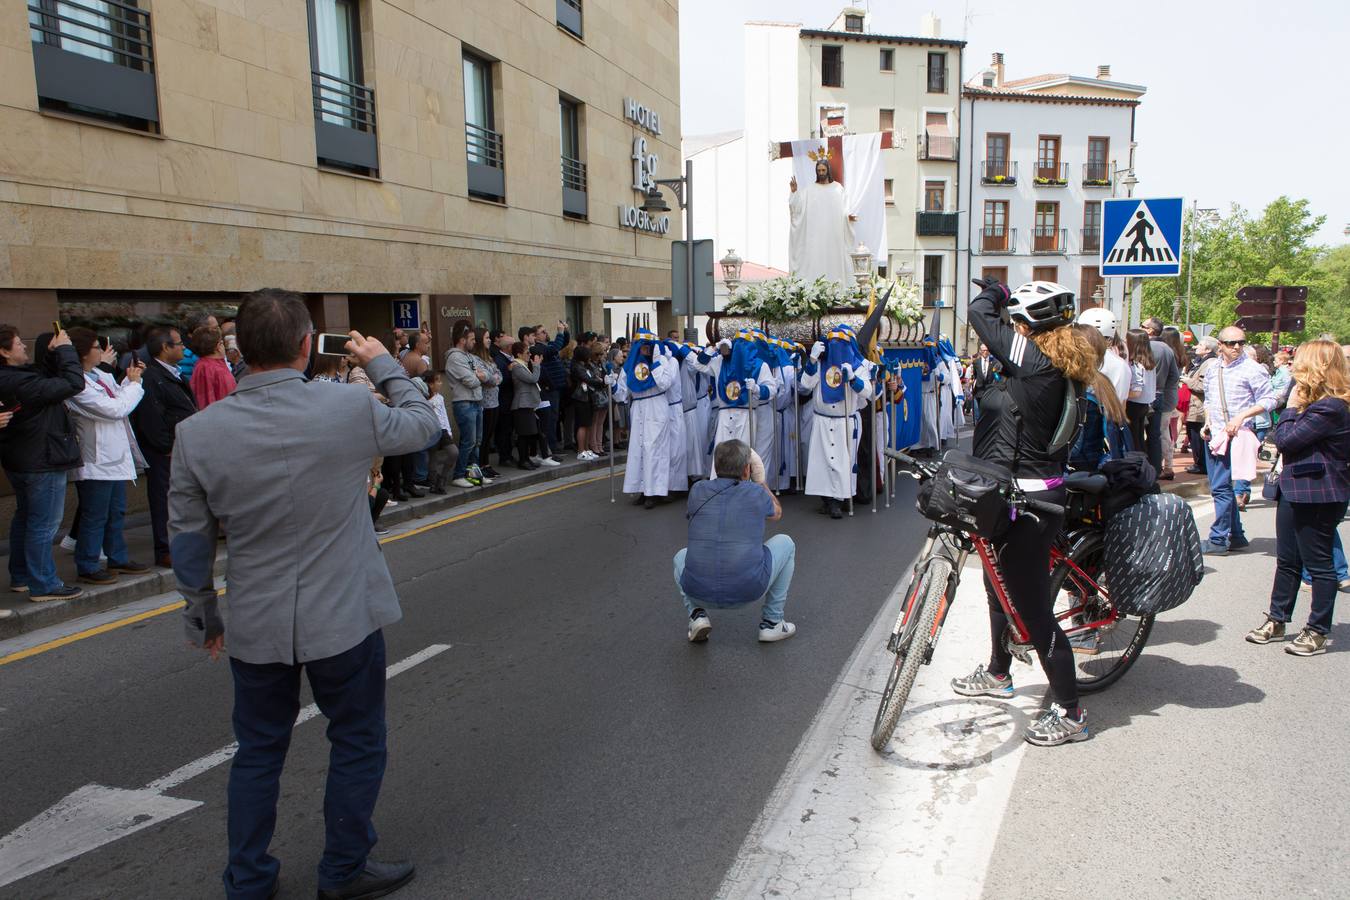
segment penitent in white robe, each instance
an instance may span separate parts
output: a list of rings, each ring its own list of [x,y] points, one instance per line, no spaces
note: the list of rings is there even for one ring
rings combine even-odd
[[[755,379],[757,387],[765,387],[769,394],[767,399],[755,399],[755,432],[752,446],[761,456],[768,470],[769,461],[761,447],[765,445],[766,438],[771,444],[774,436],[772,416],[774,399],[777,389],[777,381],[766,364],[761,361]],[[750,409],[743,407],[721,407],[719,398],[714,391],[713,410],[716,416],[716,426],[713,443],[713,447],[727,440],[736,439],[751,444],[750,423]],[[698,370],[712,379],[715,386],[724,360],[717,354],[707,364],[695,363]],[[710,460],[709,471],[716,475]]]
[[[688,477],[702,477],[701,473],[710,470],[711,462],[709,451],[709,418],[711,405],[707,389],[708,383],[707,376],[698,371],[696,353],[689,353],[681,365],[681,386],[686,446],[685,464]]]
[[[670,466],[669,489],[675,491],[686,491],[688,484],[689,470],[688,466],[682,393],[682,379],[678,372],[666,394],[668,416],[667,439],[669,447],[668,453]],[[665,364],[678,368],[681,364],[669,355]]]
[[[619,373],[614,393],[615,402],[629,402],[630,435],[623,489],[624,493],[640,493],[646,496],[666,496],[669,492],[671,464],[669,457],[670,446],[667,436],[670,420],[668,391],[678,376],[678,369],[673,359],[662,357],[660,365],[654,365],[651,372],[656,387],[633,394],[629,392],[625,373]]]
[[[850,284],[852,277],[852,263],[850,254],[854,248],[853,234],[842,186],[836,182],[822,183],[800,184],[789,196],[790,222],[790,270],[809,284],[821,276],[841,284]]]
[[[814,417],[811,429],[810,453],[807,463],[806,494],[844,500],[856,494],[855,462],[861,437],[862,412],[873,395],[873,386],[869,371],[860,370],[858,374],[865,382],[861,394],[846,386],[845,400],[834,403],[826,402],[821,395],[820,382],[822,366],[818,364],[815,372],[804,372],[801,379],[802,386],[811,389]]]

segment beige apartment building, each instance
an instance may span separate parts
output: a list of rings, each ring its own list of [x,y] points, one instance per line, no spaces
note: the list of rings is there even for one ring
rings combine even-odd
[[[228,314],[243,293],[264,286],[283,286],[308,295],[317,328],[387,334],[398,316],[430,321],[440,352],[457,317],[507,329],[565,318],[576,328],[602,329],[605,298],[666,297],[670,289],[670,240],[679,236],[678,216],[652,220],[635,210],[648,179],[679,174],[678,0],[608,3],[556,0],[30,0],[27,13],[15,3],[0,18],[0,317],[31,337],[57,318],[114,333],[141,323],[177,321],[194,306]]]

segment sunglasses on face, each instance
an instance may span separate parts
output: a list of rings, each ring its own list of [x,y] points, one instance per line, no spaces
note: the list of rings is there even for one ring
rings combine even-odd
[[[1220,344],[1227,347],[1240,347],[1245,345],[1246,341],[1244,340],[1238,340],[1234,341],[1219,341]]]

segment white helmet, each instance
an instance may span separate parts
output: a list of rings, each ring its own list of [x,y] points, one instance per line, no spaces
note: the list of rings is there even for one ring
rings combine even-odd
[[[1008,315],[1011,320],[1024,322],[1033,332],[1043,331],[1069,324],[1073,321],[1075,296],[1073,292],[1059,284],[1045,281],[1034,281],[1022,285],[1012,292],[1007,307]]]
[[[1087,325],[1097,329],[1108,342],[1114,340],[1118,330],[1117,318],[1110,310],[1100,307],[1095,307],[1082,311],[1079,315],[1077,320],[1078,324]]]

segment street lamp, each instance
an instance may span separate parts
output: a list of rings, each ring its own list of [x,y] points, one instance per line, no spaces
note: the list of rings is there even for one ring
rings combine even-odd
[[[855,281],[860,292],[865,288],[866,283],[870,280],[872,272],[872,252],[861,242],[855,251],[850,254]]]
[[[729,249],[725,257],[720,260],[720,264],[723,274],[723,279],[729,294],[733,294],[741,281],[743,261],[736,253],[734,249]]]
[[[1193,200],[1192,215],[1190,223],[1190,236],[1187,264],[1186,317],[1186,325],[1189,330],[1191,323],[1191,312],[1192,280],[1194,263],[1195,243],[1196,238],[1195,233],[1197,222],[1203,220],[1207,225],[1214,224],[1219,219],[1219,210],[1211,208],[1202,209],[1198,208],[1198,200]]]
[[[686,160],[684,177],[671,179],[655,179],[650,189],[644,196],[644,201],[640,209],[650,215],[669,212],[670,208],[659,191],[659,185],[670,188],[685,216],[684,241],[687,245],[686,260],[686,274],[687,296],[685,340],[694,341],[698,338],[694,329],[694,243],[692,235],[692,193],[693,165],[692,160]]]

